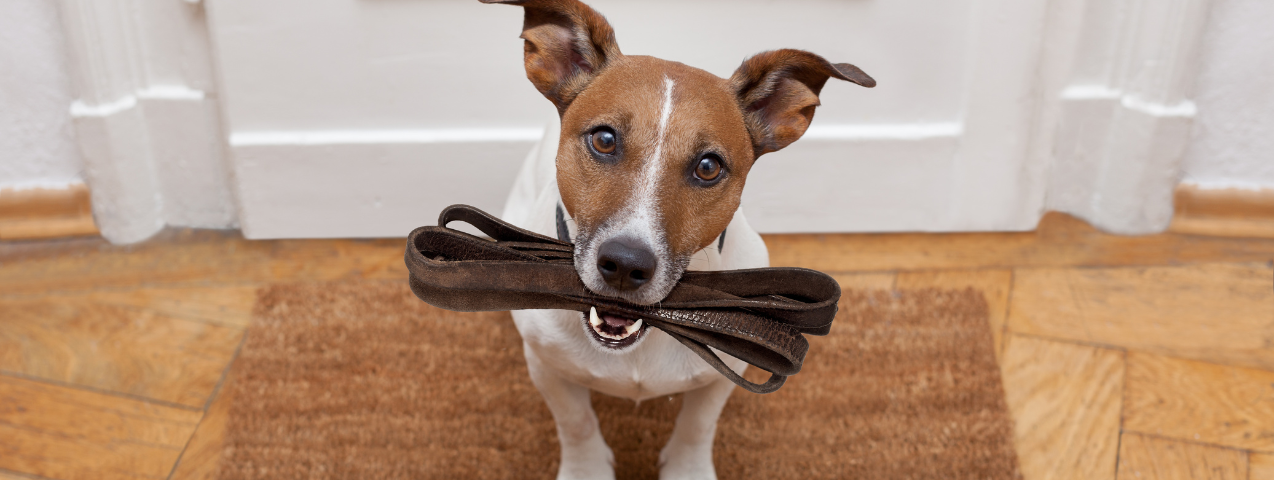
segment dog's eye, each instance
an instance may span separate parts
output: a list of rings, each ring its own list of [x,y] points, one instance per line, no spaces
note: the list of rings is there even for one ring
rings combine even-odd
[[[720,175],[722,169],[720,160],[715,154],[706,154],[699,159],[696,165],[694,173],[699,180],[706,182],[714,182]]]
[[[590,135],[590,144],[594,151],[603,155],[608,155],[612,154],[616,151],[617,143],[617,137],[614,131],[606,127],[602,127],[593,131]]]

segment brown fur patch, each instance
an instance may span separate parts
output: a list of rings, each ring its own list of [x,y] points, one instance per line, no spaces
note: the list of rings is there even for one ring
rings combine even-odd
[[[485,3],[502,3],[525,7],[522,37],[524,41],[524,64],[528,78],[537,89],[558,107],[559,113],[563,112],[578,93],[586,87],[597,71],[604,69],[611,59],[622,56],[612,28],[603,16],[588,6],[576,0],[481,0]]]
[[[875,80],[851,64],[832,64],[820,56],[802,50],[782,49],[758,54],[746,60],[731,77],[730,84],[739,99],[749,131],[753,138],[757,156],[782,149],[801,137],[812,121],[815,109],[819,104],[818,95],[829,78],[837,78],[871,88],[875,86]]]
[[[655,199],[669,247],[674,257],[687,256],[710,244],[729,223],[737,209],[747,174],[753,162],[751,139],[744,124],[742,113],[727,81],[684,64],[643,56],[633,56],[614,61],[576,100],[563,116],[558,160],[558,181],[564,204],[583,233],[597,229],[631,203],[640,187],[647,162],[661,161]],[[587,147],[587,135],[601,125],[612,127],[619,136],[619,150],[613,160],[599,160]],[[715,185],[703,186],[693,181],[690,173],[701,156],[710,152],[721,156],[724,167],[723,176]],[[672,103],[660,158],[650,158],[659,140],[659,125],[666,78],[673,82]]]
[[[681,261],[713,242],[731,220],[738,207],[746,177],[757,156],[780,149],[800,138],[808,127],[819,104],[818,94],[828,78],[837,78],[870,87],[876,82],[852,64],[834,64],[810,52],[787,49],[761,53],[745,61],[728,81],[684,64],[643,56],[624,56],[620,51],[613,30],[602,15],[577,0],[481,0],[486,3],[506,3],[524,7],[525,68],[532,84],[558,107],[562,125],[557,164],[559,189],[565,206],[585,238],[634,204],[643,182],[652,182],[642,175],[648,162],[661,162],[653,198],[642,199],[657,213],[672,261]],[[710,185],[694,181],[693,166],[706,153],[714,153],[723,160],[722,179]],[[613,129],[618,137],[618,152],[608,156],[595,155],[588,146],[588,135],[602,125]],[[671,117],[661,140],[659,130],[666,78],[674,82]],[[652,155],[659,141],[664,143],[658,159]]]

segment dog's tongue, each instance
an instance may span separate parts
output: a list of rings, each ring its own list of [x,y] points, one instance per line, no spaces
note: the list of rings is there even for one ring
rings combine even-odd
[[[632,324],[637,320],[618,317],[610,315],[602,314],[602,319],[608,326],[616,328],[624,328]]]

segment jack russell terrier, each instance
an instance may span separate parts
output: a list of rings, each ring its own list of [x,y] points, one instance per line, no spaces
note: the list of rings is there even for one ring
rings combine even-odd
[[[656,304],[668,294],[685,271],[759,268],[769,266],[767,247],[739,211],[741,192],[756,157],[784,148],[804,134],[819,103],[818,94],[830,76],[871,88],[876,82],[854,65],[831,63],[816,54],[791,49],[766,52],[747,59],[728,80],[677,62],[621,54],[612,29],[603,16],[578,0],[480,0],[524,7],[524,63],[528,80],[558,108],[561,127],[550,130],[525,161],[504,210],[504,220],[528,230],[575,242],[574,264],[582,283],[595,293],[641,304]],[[637,401],[686,392],[671,438],[660,454],[660,478],[715,479],[712,451],[716,422],[735,385],[674,339],[636,318],[626,318],[593,308],[589,314],[556,310],[523,310],[512,314],[523,341],[530,376],[555,418],[561,449],[558,479],[614,479],[613,455],[600,433],[588,390]],[[742,374],[746,363],[717,351],[729,367]]]

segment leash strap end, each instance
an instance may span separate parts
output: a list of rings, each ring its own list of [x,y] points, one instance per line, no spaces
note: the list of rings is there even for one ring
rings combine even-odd
[[[702,358],[717,371],[737,385],[753,393],[763,394],[776,391],[785,383],[787,376],[772,373],[769,379],[764,383],[755,383],[746,379],[730,368],[712,351],[706,346],[698,342],[680,335],[665,331]]]

